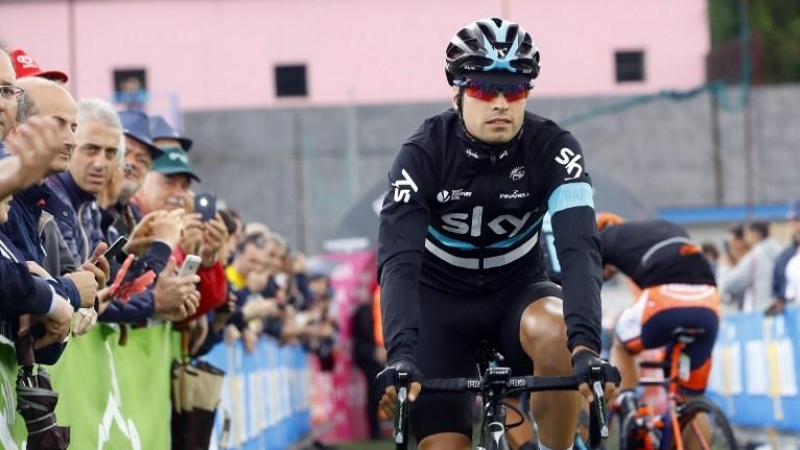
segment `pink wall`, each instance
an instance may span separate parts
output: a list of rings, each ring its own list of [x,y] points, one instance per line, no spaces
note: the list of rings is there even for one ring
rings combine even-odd
[[[623,94],[692,87],[704,81],[704,58],[710,47],[705,0],[642,1],[638,0],[426,0],[298,0],[96,1],[74,0],[76,67],[70,67],[67,1],[0,2],[1,36],[13,46],[25,47],[45,68],[66,69],[73,78],[69,85],[76,95],[111,97],[113,68],[147,67],[149,88],[159,98],[177,94],[183,109],[194,110],[303,105],[329,105],[349,102],[380,103],[442,101],[449,97],[443,73],[443,51],[454,31],[476,18],[507,13],[531,32],[542,53],[543,71],[538,83],[537,96],[551,96]],[[310,95],[309,99],[277,99],[274,95],[274,64],[307,63]],[[617,85],[614,79],[614,50],[645,49],[646,82]]]

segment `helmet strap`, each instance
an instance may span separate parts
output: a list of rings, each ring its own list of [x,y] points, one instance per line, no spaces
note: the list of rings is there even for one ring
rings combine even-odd
[[[460,123],[466,132],[466,128],[463,117],[463,100],[465,93],[465,87],[459,87],[457,94],[454,96],[454,100],[458,114]]]

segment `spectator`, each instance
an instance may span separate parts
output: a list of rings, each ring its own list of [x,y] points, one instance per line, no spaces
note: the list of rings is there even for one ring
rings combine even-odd
[[[718,283],[738,262],[749,251],[749,247],[744,237],[745,224],[737,223],[729,226],[726,232],[724,244],[724,254],[719,258],[715,273]],[[722,309],[724,313],[740,311],[742,309],[744,300],[744,293],[734,293],[725,292],[720,289],[722,301]]]
[[[237,246],[232,262],[226,269],[226,275],[232,291],[237,299],[237,311],[229,321],[241,334],[247,350],[252,351],[256,342],[258,329],[250,329],[248,322],[274,318],[280,322],[281,310],[273,296],[265,299],[264,295],[269,277],[268,266],[269,260],[268,253],[271,241],[268,237],[260,233],[247,235]]]
[[[132,200],[140,209],[145,214],[152,211],[163,210],[170,211],[176,209],[186,209],[190,207],[187,200],[192,179],[200,183],[200,178],[193,172],[189,164],[188,155],[182,150],[178,148],[169,148],[164,150],[166,154],[155,160],[151,169],[146,175],[140,189],[136,193]]]
[[[57,122],[50,120],[36,119],[27,124],[19,124],[15,138],[11,136],[9,144],[15,147],[14,154],[9,156],[2,143],[15,125],[19,102],[23,99],[24,91],[16,85],[16,76],[14,68],[2,42],[0,42],[0,157],[4,157],[0,162],[0,198],[4,198],[12,193],[26,188],[41,181],[48,171],[53,159],[62,150],[58,140]]]
[[[16,49],[9,52],[18,78],[34,77],[38,77],[53,81],[63,85],[68,82],[69,78],[66,73],[56,70],[42,70],[36,61],[22,49]]]
[[[367,388],[367,394],[366,411],[369,427],[370,438],[374,440],[381,438],[380,424],[378,418],[378,394],[376,388],[376,376],[385,366],[385,359],[381,359],[382,354],[375,340],[373,309],[372,302],[366,302],[359,305],[353,312],[351,328],[353,361],[364,375]]]
[[[202,258],[202,265],[198,272],[200,279],[199,289],[201,301],[196,313],[188,319],[193,319],[223,305],[228,299],[228,291],[224,270],[219,260],[219,253],[228,238],[224,223],[219,216],[207,222],[201,222],[199,214],[187,214],[183,216],[184,234],[173,255],[180,265],[187,254],[196,254]],[[165,154],[155,160],[142,185],[131,200],[144,214],[156,211],[170,211],[183,209],[188,206],[187,197],[189,187],[192,179],[200,181],[191,168],[186,153],[178,148],[166,148]]]
[[[104,101],[96,99],[81,100],[78,106],[76,138],[76,146],[69,161],[68,171],[51,176],[47,182],[50,187],[71,211],[69,217],[57,216],[56,221],[75,261],[86,261],[95,247],[105,239],[101,228],[101,215],[97,202],[97,195],[105,188],[110,177],[117,169],[117,160],[124,152],[122,136],[122,126],[118,116],[111,105]]]
[[[177,130],[170,125],[162,116],[156,115],[149,118],[150,131],[154,144],[160,148],[178,147],[187,152],[191,149],[194,141],[180,135]]]
[[[23,97],[24,91],[16,86],[17,78],[13,64],[4,41],[0,40],[0,86],[3,86],[0,98],[0,138],[4,138],[8,135],[15,124],[17,114],[18,104]],[[4,155],[7,153],[0,145],[0,155]]]
[[[224,251],[221,251],[221,259],[222,257],[224,268],[231,264],[233,260],[242,237],[242,225],[236,212],[230,209],[221,209],[218,212],[228,234],[228,239],[224,246]]]
[[[800,241],[800,199],[791,204],[787,217],[790,223],[792,233],[790,244],[780,253],[776,259],[772,282],[772,289],[773,303],[768,310],[768,313],[773,314],[782,313],[788,300],[796,302],[800,287],[800,281],[797,264],[800,264],[800,260],[793,263],[790,269],[790,260],[795,259]],[[788,278],[793,278],[791,287]]]
[[[238,214],[234,210],[228,209],[218,211],[221,217],[229,234],[229,238],[225,247],[226,253],[223,258],[223,261],[226,266],[231,264],[237,247],[243,236],[243,224]]]
[[[68,300],[57,294],[48,281],[32,274],[12,242],[0,233],[0,332],[11,341],[15,341],[18,334],[25,335],[30,331],[26,325],[18,324],[21,316],[29,314],[37,317],[44,325],[44,334],[36,341],[35,348],[42,348],[54,343],[61,343],[68,335],[73,309]],[[0,199],[0,225],[8,220],[9,202],[11,198]],[[60,348],[47,363],[52,364],[60,355]]]
[[[786,288],[783,296],[784,300],[773,305],[774,308],[770,308],[767,312],[770,314],[776,314],[782,312],[788,303],[797,303],[800,298],[800,258],[798,253],[796,252],[788,262],[785,269],[785,278]]]
[[[748,223],[745,239],[750,249],[738,262],[735,266],[720,276],[720,291],[729,294],[734,297],[742,296],[743,302],[740,309],[744,311],[765,311],[772,303],[772,277],[776,258],[780,250],[780,245],[769,237],[769,223],[760,221]]]
[[[237,246],[234,255],[233,262],[225,269],[228,280],[237,291],[246,289],[248,285],[248,279],[258,273],[266,273],[269,264],[268,245],[268,238],[264,235],[259,233],[246,236]]]
[[[65,346],[60,344],[66,336],[74,308],[69,300],[74,299],[76,304],[80,304],[80,292],[73,281],[67,279],[55,280],[48,276],[43,279],[32,276],[30,267],[36,267],[37,272],[46,275],[37,265],[24,263],[27,259],[8,236],[4,235],[4,230],[10,228],[7,223],[10,218],[10,198],[7,194],[34,184],[29,189],[36,188],[64,150],[57,121],[52,118],[36,117],[17,124],[18,107],[25,91],[17,85],[15,72],[3,43],[0,41],[0,112],[0,139],[8,144],[8,150],[15,154],[6,157],[0,163],[0,234],[0,328],[0,332],[12,341],[30,331],[29,327],[18,322],[23,314],[34,314],[44,325],[44,330],[35,346],[42,349],[37,353],[36,360],[52,365],[59,357]],[[94,274],[76,277],[89,283],[94,282]],[[67,288],[74,297],[68,299]]]
[[[48,176],[65,171],[71,154],[75,144],[74,129],[76,125],[76,105],[70,94],[61,86],[54,82],[39,78],[24,78],[17,83],[26,90],[26,94],[17,112],[17,124],[24,124],[34,117],[50,117],[56,119],[59,124],[59,136],[62,144],[61,151],[51,162],[46,173]],[[2,225],[0,229],[14,244],[26,261],[33,261],[42,266],[45,259],[39,225],[43,211],[58,217],[69,217],[70,209],[52,191],[46,184],[42,183],[31,187],[15,195],[11,203],[8,222]],[[69,299],[74,309],[93,306],[97,294],[99,277],[93,264],[84,264],[83,269],[58,278],[58,285]],[[12,140],[20,128],[16,127],[10,134]]]
[[[726,233],[725,248],[726,257],[729,261],[730,266],[736,265],[750,249],[750,246],[745,238],[745,224],[732,224],[728,229]]]
[[[137,111],[124,111],[119,113],[125,136],[125,156],[124,177],[122,181],[118,199],[112,207],[107,208],[106,212],[109,216],[109,228],[106,232],[111,240],[120,235],[129,236],[135,226],[142,218],[141,210],[129,201],[140,188],[147,172],[150,168],[154,159],[162,155],[163,151],[153,144],[149,130],[149,118],[144,114]]]
[[[708,262],[712,269],[712,271],[716,274],[720,256],[717,246],[711,242],[705,242],[701,244],[701,250],[702,254]]]

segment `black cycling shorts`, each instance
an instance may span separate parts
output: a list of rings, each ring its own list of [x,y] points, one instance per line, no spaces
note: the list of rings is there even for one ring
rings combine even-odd
[[[533,363],[524,351],[519,340],[521,316],[526,308],[536,300],[548,296],[562,298],[561,287],[544,279],[525,285],[512,286],[477,297],[459,295],[443,292],[420,284],[420,328],[416,356],[418,366],[425,378],[474,377],[478,375],[476,352],[479,341],[488,340],[504,358],[503,365],[511,368],[513,375],[533,375]],[[468,394],[422,394],[411,406],[411,428],[418,442],[430,435],[446,432],[457,432],[472,437],[472,411],[476,396]]]

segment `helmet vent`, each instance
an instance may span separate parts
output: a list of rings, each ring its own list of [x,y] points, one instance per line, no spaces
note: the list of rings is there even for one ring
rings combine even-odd
[[[530,54],[530,51],[531,53],[533,47],[531,38],[527,35],[519,47],[518,52],[520,54]]]
[[[493,44],[497,41],[497,37],[494,32],[488,25],[484,23],[478,22],[478,24],[477,24],[481,31],[489,42]]]
[[[457,35],[464,43],[464,44],[468,46],[470,50],[474,52],[480,50],[481,48],[480,44],[474,36],[466,30],[461,30]]]
[[[514,24],[509,26],[507,31],[506,38],[506,42],[512,42],[516,40],[518,35],[518,25]]]

